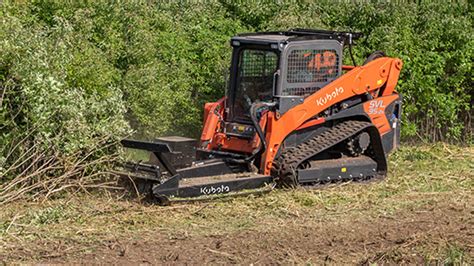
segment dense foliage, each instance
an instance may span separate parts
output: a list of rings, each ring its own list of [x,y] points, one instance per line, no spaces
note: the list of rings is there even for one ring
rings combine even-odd
[[[94,148],[129,134],[131,127],[141,138],[170,133],[196,136],[200,129],[202,104],[224,95],[225,70],[228,65],[230,52],[228,39],[237,32],[285,29],[292,27],[305,27],[359,31],[365,34],[355,51],[356,60],[361,64],[366,56],[376,50],[384,50],[388,55],[402,58],[404,65],[398,88],[405,98],[403,133],[406,138],[416,136],[432,141],[441,140],[472,141],[472,110],[473,80],[472,75],[474,36],[472,16],[473,5],[469,3],[405,3],[346,2],[286,3],[279,1],[220,1],[204,3],[166,3],[158,2],[52,1],[2,2],[0,33],[0,82],[2,99],[0,103],[0,175],[32,147],[64,156],[90,151],[95,159],[114,150],[108,149],[91,152]],[[23,166],[11,171],[10,175],[25,170]]]

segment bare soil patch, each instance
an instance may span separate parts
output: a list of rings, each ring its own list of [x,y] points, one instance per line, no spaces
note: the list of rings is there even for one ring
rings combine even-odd
[[[264,264],[273,263],[349,263],[354,264],[383,263],[424,263],[428,261],[448,264],[447,257],[432,257],[428,255],[443,249],[441,253],[457,248],[465,252],[463,263],[470,264],[469,257],[473,255],[474,233],[474,209],[470,206],[460,204],[433,206],[416,210],[408,210],[388,216],[368,217],[363,216],[333,221],[327,223],[315,217],[313,221],[301,221],[296,217],[285,226],[259,231],[253,230],[205,236],[178,236],[172,237],[159,233],[151,233],[138,240],[120,240],[107,242],[96,248],[94,254],[79,256],[72,254],[67,258],[46,259],[42,262],[72,262],[87,263],[101,261],[117,263],[148,263],[155,264],[170,263],[177,264],[202,262],[211,264],[220,263]]]

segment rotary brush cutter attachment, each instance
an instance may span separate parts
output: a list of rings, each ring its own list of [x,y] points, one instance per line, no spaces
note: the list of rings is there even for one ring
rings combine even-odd
[[[133,187],[137,192],[148,197],[151,201],[166,205],[173,201],[190,201],[190,200],[214,198],[218,195],[227,194],[231,196],[247,195],[253,192],[261,193],[263,188],[272,189],[272,177],[251,172],[247,163],[232,160],[215,158],[215,159],[196,160],[196,140],[188,138],[172,136],[159,138],[153,141],[122,140],[122,145],[126,148],[141,150],[150,153],[150,158],[148,162],[127,162],[123,165],[124,171],[117,172],[120,176],[132,181]],[[246,190],[253,190],[244,192]]]

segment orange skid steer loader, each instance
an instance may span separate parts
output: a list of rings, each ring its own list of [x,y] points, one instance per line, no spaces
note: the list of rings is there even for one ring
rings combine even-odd
[[[230,42],[233,49],[229,84],[225,97],[214,102],[205,104],[203,129],[200,140],[174,136],[158,138],[154,141],[122,140],[123,147],[145,150],[151,154],[149,163],[124,163],[128,172],[122,174],[134,180],[140,192],[151,195],[161,203],[165,203],[174,198],[185,198],[259,188],[269,184],[286,187],[317,184],[336,181],[361,180],[385,176],[387,171],[387,154],[399,146],[400,134],[401,98],[395,89],[402,66],[401,59],[387,57],[380,51],[371,54],[361,66],[356,66],[352,54],[353,41],[362,36],[358,33],[305,29],[292,29],[287,31],[241,34],[232,38]],[[347,46],[355,66],[343,65],[343,50]]]

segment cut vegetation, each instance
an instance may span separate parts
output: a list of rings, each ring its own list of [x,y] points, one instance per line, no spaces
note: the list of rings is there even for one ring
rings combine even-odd
[[[211,202],[201,202],[163,207],[144,204],[134,199],[117,199],[118,193],[66,194],[61,198],[40,202],[18,202],[2,207],[0,214],[0,262],[83,262],[190,263],[206,262],[211,263],[324,263],[419,263],[434,262],[446,264],[470,264],[474,255],[474,148],[439,144],[432,146],[405,147],[390,156],[390,173],[387,179],[375,182],[334,184],[312,189],[301,189],[293,191],[275,191],[265,195],[223,199]]]

